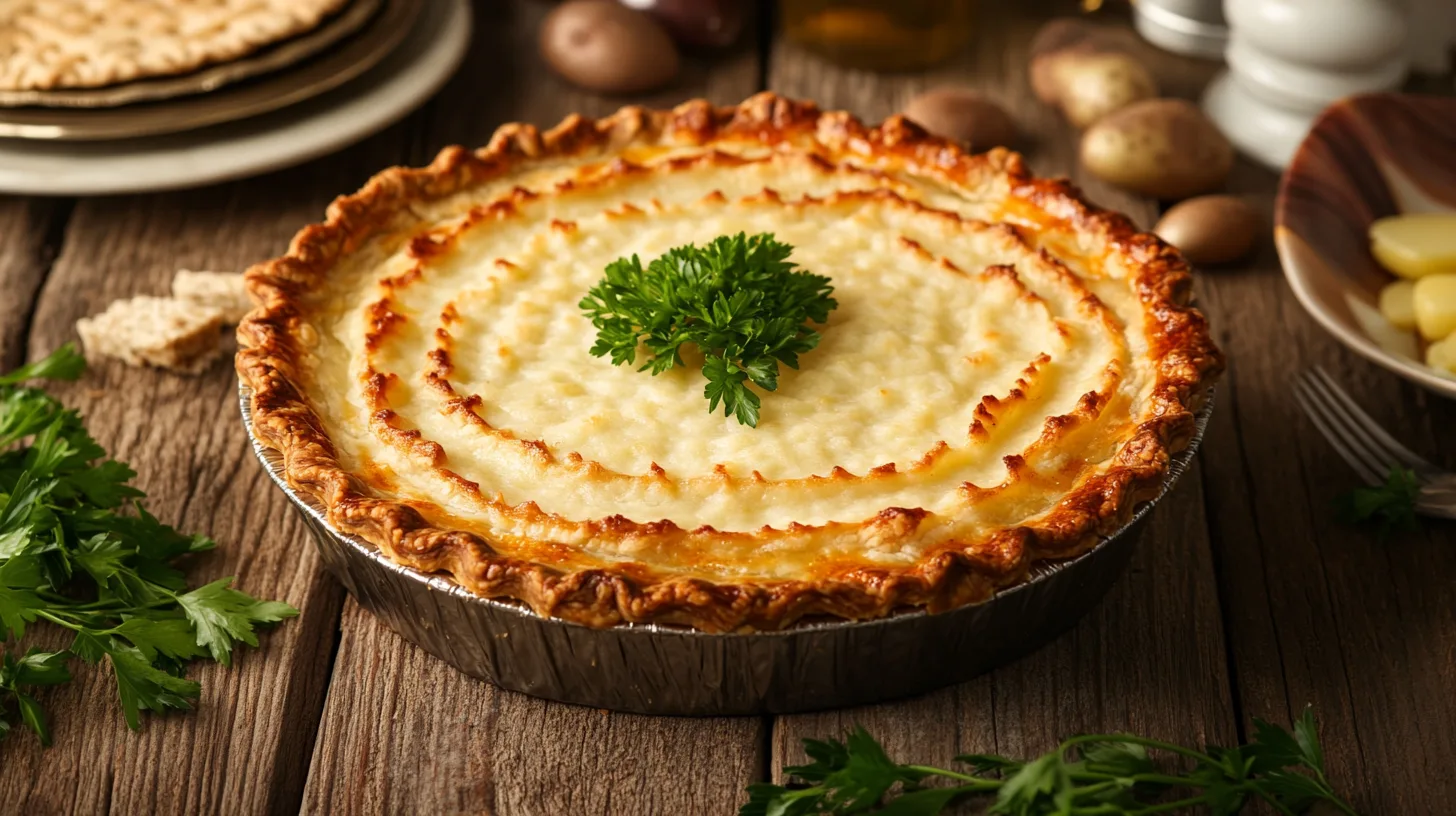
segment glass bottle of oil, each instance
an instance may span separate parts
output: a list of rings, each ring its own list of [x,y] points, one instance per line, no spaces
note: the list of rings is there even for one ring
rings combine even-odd
[[[944,62],[970,41],[974,0],[780,0],[781,27],[787,37],[805,47],[841,65],[880,71],[903,71],[923,69]]]

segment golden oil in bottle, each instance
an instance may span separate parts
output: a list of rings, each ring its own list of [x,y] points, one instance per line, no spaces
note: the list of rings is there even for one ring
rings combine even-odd
[[[922,69],[944,62],[968,44],[971,36],[974,0],[780,0],[781,27],[789,39],[841,65],[880,71],[905,71]]]

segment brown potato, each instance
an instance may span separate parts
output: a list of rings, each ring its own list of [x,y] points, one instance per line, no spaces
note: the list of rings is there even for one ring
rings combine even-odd
[[[1094,48],[1100,50],[1110,50],[1116,48],[1114,29],[1094,23],[1080,17],[1055,17],[1041,26],[1033,37],[1028,50],[1032,58],[1073,48]]]
[[[1125,49],[1117,43],[1105,28],[1075,17],[1060,17],[1052,20],[1041,27],[1030,45],[1031,57],[1029,71],[1032,88],[1039,100],[1048,105],[1059,105],[1061,83],[1053,74],[1054,57],[1070,53],[1080,54],[1123,53]]]
[[[1075,18],[1057,18],[1043,26],[1031,42],[1029,74],[1034,94],[1044,103],[1058,107],[1076,127],[1085,128],[1112,111],[1138,100],[1156,97],[1159,91],[1154,76],[1115,30]]]
[[[1228,263],[1248,254],[1265,228],[1262,216],[1244,200],[1231,195],[1206,195],[1185,200],[1167,210],[1152,231],[1179,250],[1188,261],[1196,265]]]
[[[1085,168],[1102,179],[1141,194],[1161,199],[1180,199],[1212,190],[1223,182],[1232,168],[1234,152],[1228,141],[1194,104],[1178,99],[1153,99],[1133,103],[1104,117],[1083,134],[1080,145],[1080,159]]]
[[[572,83],[587,89],[607,93],[629,93],[649,90],[666,85],[675,77],[679,64],[678,52],[671,39],[661,26],[646,14],[626,8],[613,0],[569,0],[551,11],[541,26],[539,45],[543,57],[553,70]]]
[[[1096,53],[1064,52],[1048,58],[1051,75],[1057,84],[1059,104],[1065,116],[1075,127],[1086,128],[1107,115],[1132,103],[1158,96],[1158,89],[1152,74],[1138,60],[1127,54],[1115,52]]]
[[[1014,122],[1002,107],[971,90],[953,87],[940,87],[925,92],[912,99],[903,110],[904,115],[937,136],[966,144],[978,151],[993,147],[1011,145],[1017,141],[1017,130]]]

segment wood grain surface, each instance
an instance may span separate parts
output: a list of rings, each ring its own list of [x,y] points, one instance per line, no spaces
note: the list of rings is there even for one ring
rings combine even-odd
[[[1355,477],[1299,414],[1290,397],[1290,379],[1306,366],[1323,364],[1398,436],[1423,453],[1456,468],[1456,407],[1346,353],[1298,308],[1267,241],[1248,262],[1200,272],[1197,294],[1231,360],[1199,461],[1155,513],[1127,575],[1086,619],[1044,649],[976,680],[919,698],[845,711],[771,718],[655,719],[550,703],[503,691],[461,675],[393,634],[354,604],[320,568],[301,524],[253,460],[236,417],[235,379],[224,363],[193,379],[102,364],[58,393],[85,413],[98,440],[137,468],[152,510],[167,521],[216,536],[222,546],[189,566],[195,580],[235,574],[249,592],[288,600],[303,611],[226,668],[198,666],[204,697],[194,713],[147,718],[140,735],[124,729],[110,675],[91,670],[44,700],[55,716],[56,746],[46,751],[24,734],[0,744],[0,813],[267,813],[728,814],[741,803],[743,786],[801,758],[800,738],[832,736],[859,722],[901,759],[940,763],[963,751],[1038,752],[1080,731],[1127,730],[1192,743],[1233,741],[1246,735],[1252,716],[1285,721],[1312,703],[1322,723],[1332,779],[1367,814],[1447,814],[1456,789],[1446,764],[1456,748],[1456,524],[1436,523],[1386,542],[1336,523],[1329,504]],[[423,163],[447,143],[480,144],[504,121],[551,125],[572,111],[601,115],[629,101],[663,107],[696,95],[729,104],[765,87],[878,120],[921,90],[944,82],[975,87],[1003,104],[1026,136],[1020,146],[1038,173],[1071,175],[1093,200],[1151,225],[1159,206],[1103,185],[1075,165],[1076,133],[1030,95],[1024,70],[1030,36],[1057,4],[983,3],[975,43],[949,65],[921,74],[879,75],[836,68],[779,39],[766,17],[728,54],[691,55],[675,86],[644,97],[606,98],[575,90],[548,72],[535,52],[535,31],[551,4],[527,0],[479,0],[473,49],[453,82],[406,121],[334,156],[260,178],[183,193],[96,199],[0,198],[0,363],[7,367],[73,338],[73,322],[121,296],[163,292],[175,268],[237,269],[280,252],[297,227],[320,216],[327,202],[390,163]],[[1193,98],[1218,66],[1142,47],[1116,14],[1102,15],[1151,65],[1166,93]],[[1228,186],[1269,212],[1277,177],[1242,163]]]
[[[326,686],[343,591],[322,573],[300,520],[257,465],[237,417],[236,381],[225,359],[198,377],[181,377],[104,362],[94,365],[82,381],[53,389],[86,416],[91,433],[118,458],[133,463],[154,514],[185,530],[206,532],[221,542],[218,550],[198,557],[190,572],[198,580],[238,574],[240,586],[257,595],[284,599],[302,610],[302,615],[263,639],[262,649],[243,651],[230,670],[210,664],[193,670],[204,687],[198,712],[149,718],[141,735],[126,731],[108,672],[79,671],[79,681],[49,696],[59,750],[43,750],[32,740],[9,740],[0,751],[0,807],[23,812],[210,812],[228,808],[257,812],[297,807]],[[59,251],[35,302],[29,335],[30,356],[38,357],[72,338],[76,318],[99,311],[114,298],[166,291],[175,268],[241,269],[254,259],[281,251],[297,224],[315,216],[331,196],[327,185],[357,185],[371,166],[398,160],[398,135],[388,134],[357,148],[358,154],[309,165],[296,185],[274,178],[189,193],[80,201],[71,213]]]
[[[59,249],[59,243],[72,203],[64,200],[7,198],[0,201],[0,290],[4,296],[0,298],[0,363],[6,371],[24,361],[31,319],[39,290]]]

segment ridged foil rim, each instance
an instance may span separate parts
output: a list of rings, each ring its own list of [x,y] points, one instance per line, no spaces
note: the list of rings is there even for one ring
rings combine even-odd
[[[521,603],[484,597],[465,589],[446,576],[426,573],[396,563],[367,541],[339,531],[327,521],[325,509],[313,497],[296,490],[286,481],[282,455],[261,443],[252,430],[251,388],[240,383],[238,390],[242,421],[255,455],[273,482],[321,528],[379,566],[439,592],[498,611],[545,623],[587,631],[605,631],[570,621],[542,616]],[[1139,505],[1128,522],[1087,551],[1069,559],[1032,564],[1027,580],[997,592],[979,605],[983,606],[1010,598],[1063,571],[1073,569],[1099,552],[1111,541],[1133,529],[1173,487],[1190,466],[1205,434],[1212,412],[1216,388],[1211,386],[1195,416],[1194,432],[1185,448],[1171,458],[1167,475],[1158,494]],[[923,609],[914,609],[879,618],[864,620],[823,620],[801,621],[782,630],[756,631],[707,632],[683,626],[648,623],[622,623],[608,629],[615,632],[636,632],[646,636],[666,634],[707,638],[756,638],[791,637],[815,630],[841,631],[879,627],[896,627],[927,618],[931,614]]]

